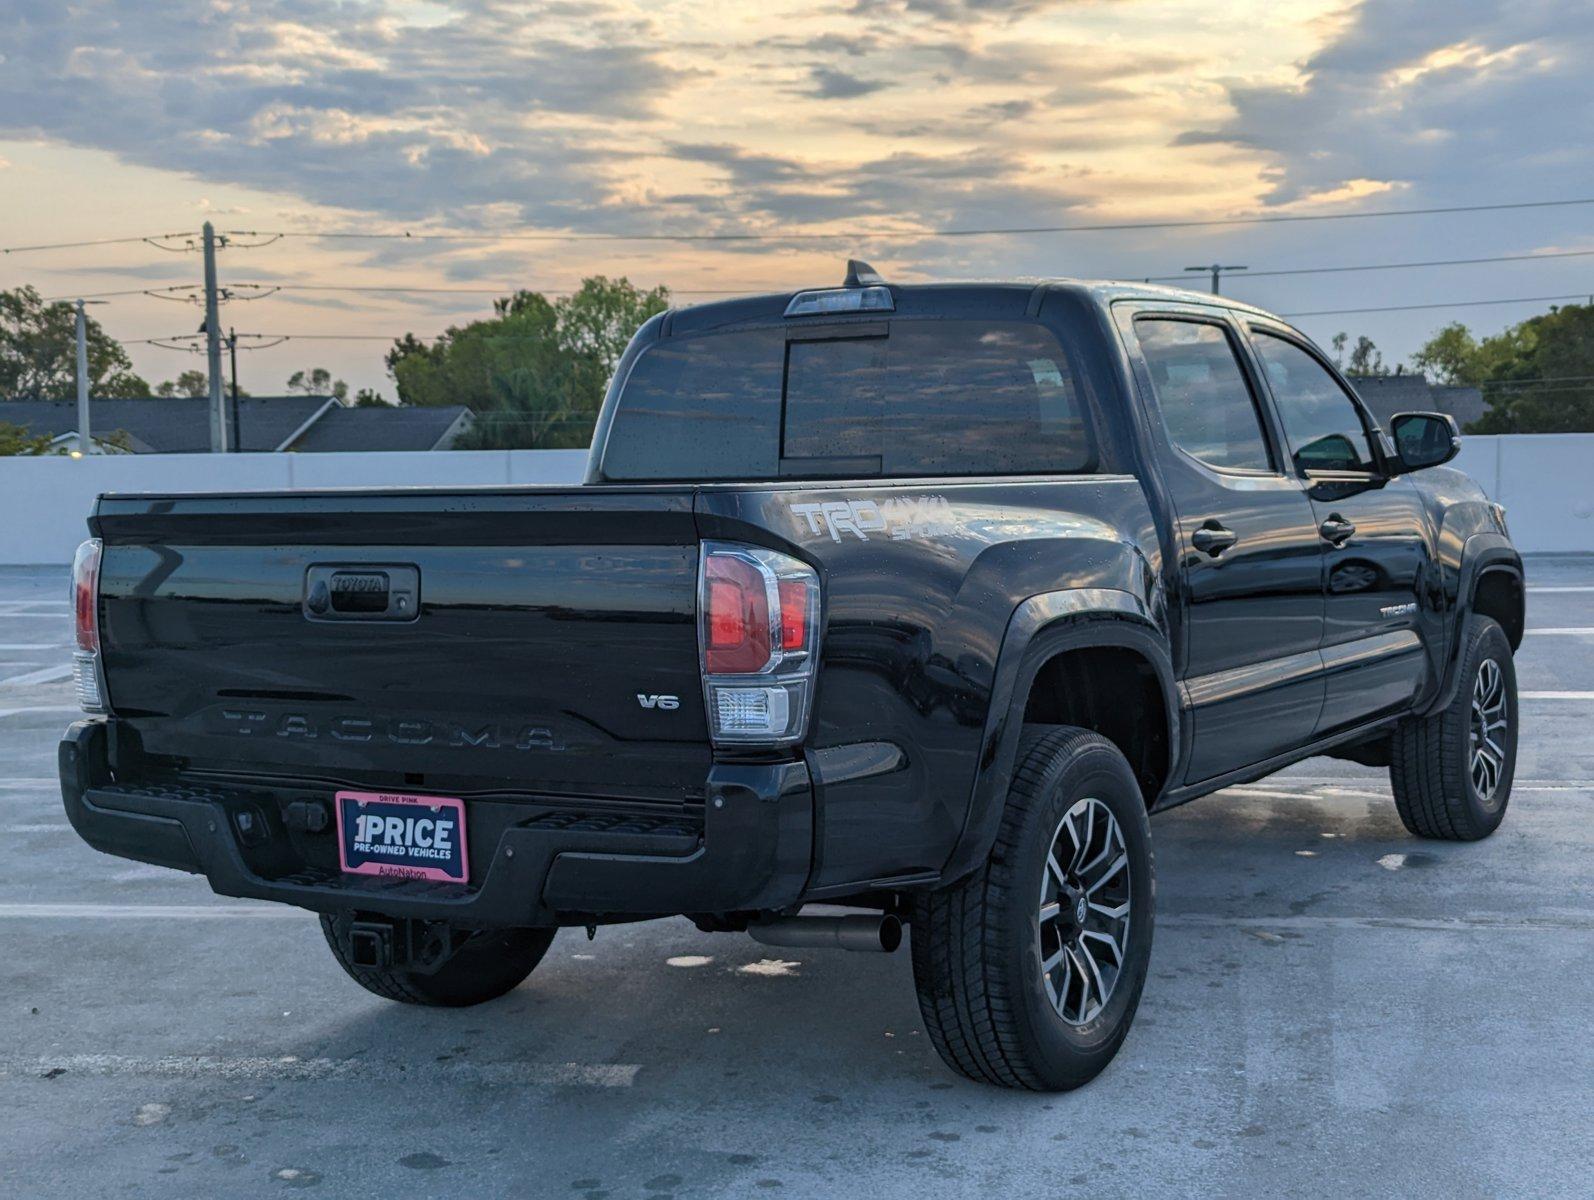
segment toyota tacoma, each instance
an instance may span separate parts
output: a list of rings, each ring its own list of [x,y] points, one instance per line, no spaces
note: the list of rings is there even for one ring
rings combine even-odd
[[[1388,768],[1400,818],[1420,838],[1482,839],[1499,825],[1510,793],[1519,725],[1512,656],[1523,635],[1523,571],[1499,507],[1449,461],[1459,444],[1449,416],[1403,413],[1381,429],[1324,354],[1283,320],[1230,299],[1150,286],[1063,281],[896,286],[854,262],[843,286],[690,306],[649,319],[620,360],[598,416],[584,485],[101,496],[74,566],[76,687],[85,713],[59,747],[65,810],[84,841],[110,854],[205,875],[215,892],[314,909],[336,961],[364,988],[398,1002],[468,1006],[506,993],[534,971],[557,931],[684,914],[705,931],[743,931],[770,945],[895,950],[906,927],[926,1032],[951,1069],[1009,1088],[1068,1089],[1095,1077],[1122,1044],[1142,994],[1153,939],[1154,869],[1149,814],[1320,754]]]

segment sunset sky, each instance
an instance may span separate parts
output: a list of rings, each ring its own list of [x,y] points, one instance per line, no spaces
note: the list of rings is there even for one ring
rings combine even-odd
[[[926,231],[1333,212],[1594,197],[1594,7],[1584,0],[1319,2],[1312,0],[869,0],[722,4],[567,0],[538,4],[181,0],[0,1],[0,247],[195,230],[208,217],[222,231],[519,234],[521,239],[404,241],[241,235],[220,257],[223,283],[285,285],[268,298],[229,304],[224,321],[259,334],[426,336],[489,309],[493,289],[565,290],[595,272],[670,285],[685,303],[708,291],[837,283],[848,254],[869,258],[890,279],[1066,275],[1141,278],[1216,260],[1267,270],[1594,250],[1594,205],[1474,214],[1203,229],[947,238]],[[1225,290],[1283,313],[1555,295],[1594,290],[1594,256],[1446,268],[1234,279]],[[51,297],[191,283],[200,277],[199,255],[136,244],[0,255],[0,288],[29,282]],[[1303,317],[1297,323],[1324,343],[1336,330],[1370,334],[1395,359],[1451,318],[1487,332],[1548,306],[1534,304]],[[392,396],[381,362],[385,341],[298,341],[243,356],[241,382],[254,393],[276,392],[292,369],[317,365]],[[95,313],[111,333],[128,341],[194,330],[202,314],[171,300],[121,295]],[[524,240],[534,233],[776,234],[758,242]],[[129,346],[139,371],[154,383],[204,360],[153,346]],[[484,288],[481,294],[318,291],[309,286]]]

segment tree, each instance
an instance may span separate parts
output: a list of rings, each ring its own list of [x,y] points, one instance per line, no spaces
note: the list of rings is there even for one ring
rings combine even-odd
[[[174,397],[207,398],[209,393],[208,388],[208,377],[205,371],[190,369],[180,373],[175,380],[164,381],[155,388],[155,395],[161,397]]]
[[[0,456],[39,455],[50,453],[52,439],[47,435],[33,435],[25,427],[12,423],[0,421]]]
[[[45,302],[33,287],[23,286],[13,290],[0,290],[0,399],[71,399],[77,394],[75,306],[66,302]],[[90,316],[86,322],[86,342],[90,390],[95,397],[146,397],[151,393],[147,382],[134,373],[125,350]]]
[[[1480,360],[1478,343],[1466,326],[1458,322],[1454,322],[1441,329],[1412,355],[1412,365],[1434,382],[1447,385],[1470,385],[1479,383],[1483,366]]]
[[[321,396],[331,395],[341,402],[347,399],[349,389],[347,383],[340,379],[334,380],[330,372],[324,368],[316,367],[311,369],[296,371],[287,380],[286,387],[288,391]]]
[[[1413,355],[1413,363],[1439,382],[1479,386],[1490,409],[1478,420],[1467,425],[1467,433],[1594,432],[1594,305],[1570,305],[1555,308],[1479,341],[1459,322],[1443,327]]]
[[[1389,368],[1385,365],[1381,355],[1373,341],[1365,335],[1359,336],[1346,364],[1347,374],[1365,376],[1385,376],[1391,373]]]
[[[427,406],[468,405],[477,419],[457,444],[468,448],[577,447],[587,446],[607,381],[631,336],[645,320],[668,306],[667,289],[638,290],[627,280],[595,277],[585,280],[578,292],[556,301],[526,290],[494,302],[494,318],[451,328],[430,346],[409,334],[397,340],[385,359],[401,404]]]
[[[1594,432],[1594,304],[1558,306],[1479,343],[1478,355],[1483,373],[1481,385],[1490,409],[1468,429],[1480,433]]]
[[[356,393],[353,407],[392,407],[392,405],[373,389],[361,388]]]

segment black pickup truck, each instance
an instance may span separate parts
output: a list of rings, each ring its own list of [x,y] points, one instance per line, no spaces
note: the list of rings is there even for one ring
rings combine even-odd
[[[1154,923],[1150,813],[1324,753],[1389,768],[1399,815],[1422,838],[1481,839],[1501,822],[1511,787],[1518,723],[1512,655],[1523,634],[1523,574],[1499,507],[1453,468],[1458,436],[1448,416],[1405,413],[1382,431],[1319,350],[1277,317],[1226,299],[1163,288],[1067,281],[897,286],[855,263],[842,287],[689,306],[650,319],[625,352],[599,415],[585,485],[101,497],[75,567],[78,688],[86,712],[59,748],[65,809],[81,837],[104,852],[206,875],[214,891],[315,909],[337,961],[370,991],[403,1002],[464,1006],[504,994],[534,970],[557,930],[674,915],[777,945],[894,950],[906,925],[929,1038],[954,1070],[1002,1086],[1069,1089],[1099,1073],[1124,1039],[1145,983]]]

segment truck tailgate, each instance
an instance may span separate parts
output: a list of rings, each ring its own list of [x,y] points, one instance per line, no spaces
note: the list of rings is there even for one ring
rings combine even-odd
[[[104,540],[100,616],[106,681],[113,713],[146,755],[178,757],[189,770],[272,775],[436,792],[528,791],[684,802],[699,798],[711,756],[701,699],[695,611],[698,545],[689,487],[358,492],[168,497],[104,497],[90,526]]]

